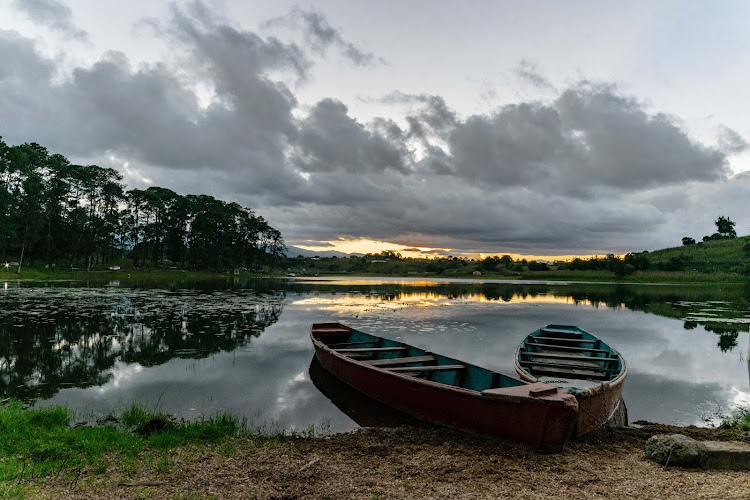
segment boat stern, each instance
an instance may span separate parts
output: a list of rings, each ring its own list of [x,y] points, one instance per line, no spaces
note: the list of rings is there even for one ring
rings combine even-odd
[[[483,398],[505,402],[514,407],[512,421],[504,422],[498,422],[498,425],[517,426],[519,430],[534,441],[529,443],[533,447],[545,452],[555,452],[561,449],[573,433],[578,417],[579,405],[575,396],[564,390],[551,385],[539,382],[509,387],[488,389],[480,393]]]

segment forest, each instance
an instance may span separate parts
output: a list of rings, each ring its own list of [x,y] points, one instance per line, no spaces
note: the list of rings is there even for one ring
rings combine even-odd
[[[92,165],[75,165],[61,154],[50,154],[46,148],[33,142],[10,147],[0,138],[0,262],[12,261],[18,272],[24,266],[34,263],[52,267],[78,267],[90,270],[92,266],[114,264],[125,258],[131,259],[135,268],[171,266],[200,270],[257,269],[274,265],[283,257],[286,249],[281,234],[252,210],[233,202],[226,202],[207,195],[181,195],[162,187],[126,190],[121,176],[116,170]]]

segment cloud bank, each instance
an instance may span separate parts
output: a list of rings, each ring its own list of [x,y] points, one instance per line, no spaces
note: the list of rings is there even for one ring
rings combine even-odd
[[[533,65],[523,60],[519,67],[525,79],[552,92],[546,101],[515,102],[471,116],[460,116],[441,96],[394,91],[378,98],[382,106],[406,106],[402,120],[376,118],[364,124],[351,115],[346,104],[332,96],[311,104],[300,103],[294,89],[309,79],[317,58],[328,47],[336,47],[341,57],[356,66],[379,63],[380,59],[350,43],[317,12],[298,10],[269,22],[303,29],[306,44],[298,44],[244,30],[212,16],[200,3],[184,8],[173,7],[169,22],[155,24],[159,36],[177,48],[175,59],[133,68],[126,54],[110,51],[89,67],[77,67],[65,82],[54,81],[58,63],[39,54],[35,42],[11,31],[0,31],[0,133],[9,144],[34,141],[72,158],[83,158],[153,179],[153,183],[185,193],[203,192],[252,206],[282,232],[288,243],[363,237],[422,247],[432,246],[468,252],[506,252],[554,254],[624,252],[678,245],[682,236],[699,237],[712,231],[713,220],[724,213],[736,221],[739,234],[749,233],[750,222],[740,204],[750,191],[749,176],[730,176],[726,156],[747,150],[746,140],[728,127],[718,132],[718,146],[703,145],[688,136],[677,118],[658,113],[608,83],[580,81],[555,90]],[[69,10],[52,0],[36,0],[16,5],[37,22],[75,35]]]
[[[27,18],[36,23],[58,32],[67,37],[81,41],[87,41],[88,37],[86,33],[75,26],[72,20],[72,12],[69,7],[55,0],[13,0],[12,6],[19,11],[25,14]]]

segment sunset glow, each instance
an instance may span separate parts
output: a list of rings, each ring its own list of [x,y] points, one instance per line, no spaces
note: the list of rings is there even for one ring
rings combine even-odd
[[[338,240],[324,241],[322,245],[313,245],[298,244],[294,246],[313,252],[321,252],[334,251],[349,254],[376,254],[385,251],[392,251],[400,253],[403,257],[416,258],[428,258],[436,256],[446,256],[450,254],[451,248],[440,248],[418,247],[377,240],[365,239],[340,239]]]
[[[418,247],[397,243],[378,240],[362,239],[340,239],[321,242],[321,244],[295,244],[296,247],[313,252],[327,252],[334,251],[349,254],[375,254],[385,251],[397,252],[406,258],[438,258],[450,256],[479,260],[492,256],[500,257],[504,255],[509,255],[515,260],[519,261],[525,259],[529,261],[535,260],[556,261],[569,261],[576,258],[589,259],[597,255],[578,255],[574,254],[552,255],[525,254],[506,252],[491,253],[487,252],[463,252],[456,249],[432,247]]]

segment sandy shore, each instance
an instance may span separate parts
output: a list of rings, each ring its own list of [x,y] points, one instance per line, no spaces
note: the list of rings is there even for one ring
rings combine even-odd
[[[725,431],[648,425],[643,427],[604,432],[598,436],[570,443],[561,454],[544,455],[519,447],[432,427],[410,427],[370,429],[318,438],[277,443],[239,439],[213,447],[185,447],[164,456],[144,457],[136,469],[120,470],[114,466],[105,472],[84,474],[72,489],[63,479],[43,481],[36,485],[40,498],[317,498],[333,499],[352,498],[379,499],[448,498],[452,499],[505,498],[545,499],[550,498],[750,498],[750,472],[692,470],[661,466],[644,459],[643,445],[650,434],[682,432],[697,438],[726,440],[738,436]]]

